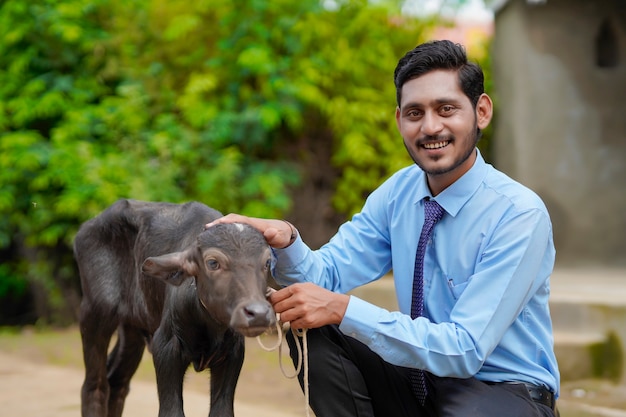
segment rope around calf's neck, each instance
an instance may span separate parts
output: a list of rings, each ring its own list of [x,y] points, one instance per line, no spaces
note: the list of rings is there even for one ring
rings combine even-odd
[[[280,322],[280,318],[277,313],[276,327],[278,336],[278,340],[276,344],[270,347],[265,346],[262,341],[260,336],[257,336],[257,341],[261,348],[266,351],[273,351],[278,349],[279,361],[279,365],[282,373],[287,379],[292,379],[298,376],[298,375],[304,366],[303,377],[303,388],[305,400],[305,407],[306,417],[310,417],[310,409],[309,402],[310,396],[309,392],[308,369],[308,344],[306,334],[308,329],[291,329],[294,336],[302,338],[302,349],[299,342],[295,343],[297,349],[298,357],[295,373],[292,376],[285,371],[282,361],[283,331]]]

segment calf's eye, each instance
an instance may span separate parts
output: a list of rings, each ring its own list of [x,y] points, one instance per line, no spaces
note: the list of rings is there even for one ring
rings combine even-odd
[[[220,266],[218,261],[214,259],[210,259],[206,261],[206,264],[209,270],[215,270],[219,269]]]
[[[272,262],[271,259],[268,258],[266,261],[264,268],[266,270],[268,270],[271,266]]]

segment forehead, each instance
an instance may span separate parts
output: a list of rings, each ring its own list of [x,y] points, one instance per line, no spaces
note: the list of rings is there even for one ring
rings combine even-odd
[[[441,70],[435,70],[413,79],[407,81],[402,87],[401,107],[411,104],[427,105],[438,102],[453,100],[469,100],[460,88],[457,71]]]

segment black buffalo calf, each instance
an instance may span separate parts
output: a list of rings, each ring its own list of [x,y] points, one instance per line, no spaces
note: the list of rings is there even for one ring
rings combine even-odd
[[[265,296],[270,270],[271,252],[262,235],[251,227],[239,224],[217,225],[204,231],[205,224],[221,216],[219,212],[199,203],[175,204],[120,200],[96,217],[84,223],[75,238],[74,251],[80,274],[83,296],[80,311],[80,325],[86,374],[81,393],[83,417],[114,417],[121,416],[130,381],[138,366],[147,345],[152,354],[156,373],[160,417],[183,416],[183,377],[190,364],[198,371],[210,368],[211,402],[209,417],[233,416],[234,391],[244,359],[244,336],[256,336],[275,323],[275,315]],[[109,342],[117,330],[117,340],[112,350],[108,352]]]

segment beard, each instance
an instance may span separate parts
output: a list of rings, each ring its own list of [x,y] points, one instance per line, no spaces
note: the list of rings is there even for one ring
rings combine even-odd
[[[478,141],[481,135],[481,130],[476,125],[476,120],[474,126],[463,142],[466,146],[462,153],[454,160],[452,164],[435,168],[428,168],[427,164],[420,162],[418,158],[409,151],[409,153],[416,164],[428,175],[442,175],[453,171],[465,162],[474,152]],[[431,142],[448,141],[455,142],[457,138],[453,135],[443,135],[429,136],[431,135],[420,137],[416,142],[417,146],[425,142]]]

